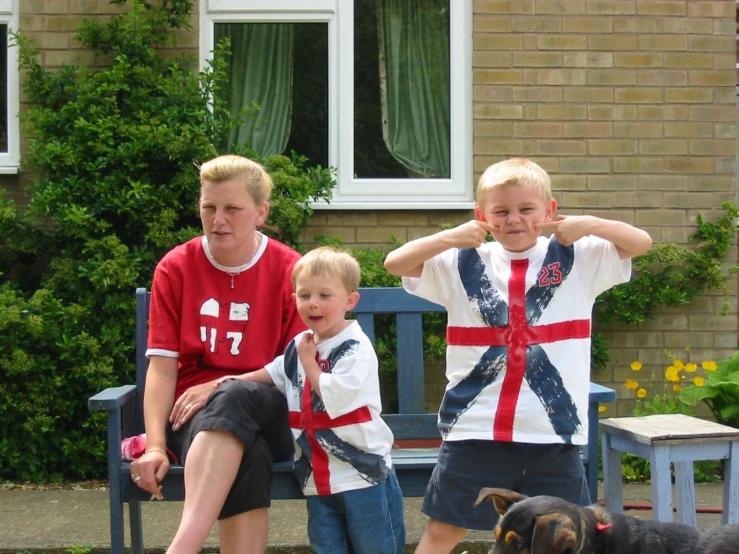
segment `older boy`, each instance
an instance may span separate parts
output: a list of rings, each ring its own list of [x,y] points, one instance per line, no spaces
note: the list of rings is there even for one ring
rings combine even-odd
[[[554,216],[557,206],[546,171],[530,160],[512,159],[491,165],[479,179],[475,212],[477,220],[408,243],[389,254],[384,265],[390,273],[402,276],[407,291],[445,306],[448,312],[446,390],[439,411],[439,428],[444,441],[422,508],[431,519],[415,553],[449,553],[469,529],[492,529],[498,517],[490,504],[473,511],[473,505],[482,486],[513,489],[531,496],[542,494],[559,496],[575,503],[589,502],[584,472],[579,456],[579,446],[587,443],[587,423],[591,309],[598,294],[630,278],[630,258],[646,252],[652,244],[648,234],[627,224],[588,216]],[[539,237],[543,229],[554,231],[551,238]],[[496,242],[484,242],[490,233]]]
[[[287,347],[285,353],[264,368],[239,378],[274,385],[287,396],[290,422],[296,447],[294,470],[307,498],[309,540],[317,554],[403,554],[405,545],[405,530],[402,495],[392,464],[390,453],[393,441],[393,434],[382,419],[377,357],[372,344],[357,322],[345,319],[345,315],[359,301],[360,266],[351,255],[329,247],[322,247],[308,253],[295,264],[292,274],[298,313],[310,330],[299,334]]]

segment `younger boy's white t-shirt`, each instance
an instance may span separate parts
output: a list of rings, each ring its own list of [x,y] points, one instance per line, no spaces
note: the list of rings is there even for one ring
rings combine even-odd
[[[290,422],[296,446],[294,469],[305,495],[325,495],[369,487],[383,482],[392,467],[390,452],[393,442],[392,432],[381,417],[381,400],[377,357],[372,344],[357,322],[353,321],[340,333],[317,346],[318,353],[317,360],[323,372],[320,378],[322,399],[312,390],[297,353],[297,347],[304,333],[300,333],[287,347],[285,353],[266,366],[267,371],[278,389],[286,395],[290,416]]]

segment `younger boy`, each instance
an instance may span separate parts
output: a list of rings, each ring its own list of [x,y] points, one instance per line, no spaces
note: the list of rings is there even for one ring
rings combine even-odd
[[[481,487],[509,488],[531,496],[546,494],[585,504],[590,502],[578,447],[587,443],[591,310],[598,294],[630,278],[630,258],[646,252],[652,244],[648,234],[627,224],[588,216],[557,216],[548,174],[531,160],[513,159],[491,165],[479,179],[474,221],[408,243],[389,254],[384,265],[390,273],[402,276],[407,291],[447,307],[447,388],[439,410],[439,426],[444,442],[421,510],[431,519],[415,553],[449,553],[469,529],[492,529],[498,519],[491,502],[472,509]],[[543,229],[554,231],[551,238],[539,237]],[[496,242],[485,242],[489,232]]]
[[[317,554],[367,553],[403,554],[405,545],[405,529],[402,494],[393,468],[390,453],[393,441],[393,434],[380,416],[381,404],[377,358],[373,346],[356,321],[346,320],[344,315],[359,301],[360,266],[351,255],[329,247],[322,247],[309,252],[295,264],[292,274],[298,313],[310,330],[300,333],[287,347],[285,353],[261,370],[240,376],[240,378],[274,385],[287,396],[290,423],[296,446],[294,470],[307,498],[309,540]]]

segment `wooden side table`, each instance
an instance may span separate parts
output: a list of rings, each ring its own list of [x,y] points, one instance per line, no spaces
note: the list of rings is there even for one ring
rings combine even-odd
[[[725,459],[723,508],[722,519],[723,524],[739,522],[739,429],[680,414],[603,419],[599,424],[602,442],[605,506],[613,512],[623,512],[623,502],[621,466],[621,452],[626,452],[651,460],[651,488],[654,519],[661,521],[673,521],[672,504],[672,488],[670,464],[675,466],[676,501],[678,521],[693,526],[697,525],[695,501],[693,462],[699,460],[714,460]]]

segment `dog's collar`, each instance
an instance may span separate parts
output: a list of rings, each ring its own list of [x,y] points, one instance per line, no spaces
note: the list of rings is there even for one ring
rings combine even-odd
[[[605,524],[598,522],[596,524],[596,530],[599,531],[603,531],[611,528],[612,526],[613,528],[613,524]]]

